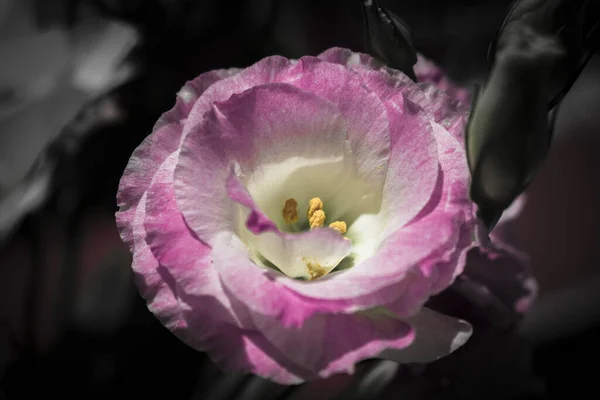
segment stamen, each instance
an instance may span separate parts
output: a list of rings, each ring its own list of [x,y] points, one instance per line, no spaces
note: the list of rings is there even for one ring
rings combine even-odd
[[[309,221],[313,215],[315,211],[324,209],[323,208],[323,203],[321,199],[317,197],[310,199],[309,202],[309,208],[307,214]]]
[[[292,198],[288,199],[287,199],[283,208],[282,213],[283,218],[286,223],[290,224],[298,221],[298,215],[297,208],[298,204],[296,200]]]
[[[329,227],[338,231],[342,234],[346,233],[347,229],[347,226],[345,222],[341,221],[335,221],[331,223],[330,222]]]
[[[309,220],[311,230],[323,226],[325,221],[325,214],[323,210],[315,210]]]
[[[313,280],[325,275],[327,273],[326,272],[321,265],[317,262],[308,258],[304,257],[303,260],[307,267],[307,272],[308,272],[310,276],[310,280]]]

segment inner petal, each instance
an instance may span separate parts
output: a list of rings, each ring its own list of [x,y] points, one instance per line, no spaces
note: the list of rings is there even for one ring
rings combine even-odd
[[[361,215],[370,214],[374,215],[378,213],[381,205],[381,191],[369,182],[365,182],[354,173],[351,162],[347,160],[348,156],[342,156],[338,158],[322,159],[311,159],[299,157],[290,158],[279,163],[260,166],[247,180],[246,184],[248,191],[261,210],[284,232],[297,232],[299,227],[310,227],[308,210],[312,199],[319,198],[322,202],[327,224],[337,221],[343,221],[349,226]],[[294,199],[298,206],[297,217],[293,224],[287,223],[281,210],[289,199]]]
[[[346,268],[354,264],[354,259],[362,260],[371,256],[376,247],[371,241],[361,244],[365,237],[378,237],[376,230],[380,227],[378,214],[381,206],[381,191],[359,178],[345,157],[352,157],[347,155],[333,159],[311,159],[296,157],[279,163],[263,165],[246,179],[248,195],[265,216],[277,226],[279,232],[269,232],[259,235],[251,234],[246,227],[247,213],[243,213],[240,222],[240,235],[250,248],[256,251],[257,262],[268,266],[272,264],[287,275],[298,278],[314,279],[330,272],[337,267]],[[312,236],[302,239],[297,237],[314,230],[325,230],[335,234],[326,238]],[[359,221],[370,221],[369,235],[357,234],[352,224],[358,223],[360,230],[368,225]],[[329,245],[328,240],[339,241],[340,237],[347,241],[346,245],[338,247]],[[355,245],[360,254],[353,255]],[[317,223],[319,216],[324,220]]]
[[[234,95],[228,100],[214,104],[201,123],[185,137],[175,173],[175,187],[177,203],[188,225],[202,240],[211,245],[216,235],[223,231],[236,233],[243,239],[251,254],[255,254],[257,263],[272,264],[290,276],[312,278],[332,270],[348,255],[353,241],[344,239],[340,225],[337,229],[326,227],[300,232],[285,221],[297,219],[296,223],[308,225],[306,209],[311,198],[318,197],[323,200],[327,223],[343,221],[348,231],[361,215],[376,214],[381,206],[382,181],[377,173],[385,171],[386,163],[379,157],[372,163],[362,162],[353,136],[368,128],[350,123],[341,114],[338,106],[329,100],[286,84],[268,84]],[[296,216],[291,214],[285,217],[282,211],[288,199],[294,199],[301,208]],[[222,182],[233,173],[234,186]],[[367,164],[371,166],[372,174],[365,174]],[[228,170],[231,165],[238,165],[233,172]]]
[[[346,239],[336,229],[316,229],[295,234],[283,232],[276,227],[265,215],[232,169],[228,179],[227,188],[229,198],[240,205],[240,215],[237,233],[247,247],[252,257],[257,264],[267,266],[271,264],[290,277],[308,279],[315,279],[328,273],[340,263],[350,253],[352,245],[350,241]],[[279,206],[279,218],[283,219],[281,210]]]

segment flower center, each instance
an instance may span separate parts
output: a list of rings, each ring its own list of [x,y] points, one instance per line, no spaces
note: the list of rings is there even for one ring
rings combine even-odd
[[[307,213],[310,229],[320,228],[324,226],[326,220],[326,216],[323,209],[324,205],[323,201],[318,196],[309,200],[309,203]],[[285,222],[290,225],[295,224],[298,220],[298,203],[294,198],[290,198],[285,201],[282,211],[282,215]],[[329,228],[336,230],[342,234],[346,233],[347,229],[347,224],[343,221],[334,221],[329,224]]]

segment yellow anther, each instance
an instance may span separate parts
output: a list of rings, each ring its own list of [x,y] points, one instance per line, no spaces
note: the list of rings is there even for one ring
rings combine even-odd
[[[295,222],[298,221],[298,215],[297,208],[298,204],[296,200],[292,198],[288,199],[287,199],[283,208],[282,213],[283,218],[286,223],[290,224]]]
[[[345,222],[341,221],[335,221],[329,224],[329,228],[335,229],[336,230],[343,234],[347,231],[347,226]]]
[[[321,199],[317,197],[313,198],[309,201],[309,206],[307,214],[309,220],[311,219],[315,211],[324,209],[323,208],[323,203]]]
[[[323,226],[325,221],[325,214],[323,210],[315,210],[309,220],[310,225],[310,229],[318,228]]]

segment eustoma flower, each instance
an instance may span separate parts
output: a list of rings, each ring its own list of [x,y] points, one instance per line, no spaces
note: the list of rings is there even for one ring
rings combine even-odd
[[[120,182],[117,219],[121,235],[133,251],[133,266],[141,294],[160,321],[188,345],[206,352],[224,368],[248,371],[287,385],[352,370],[363,359],[381,357],[404,362],[428,362],[448,354],[465,343],[472,331],[469,324],[422,307],[429,297],[446,289],[464,269],[467,252],[477,246],[475,231],[478,224],[468,193],[469,175],[462,136],[467,109],[428,83],[416,84],[400,72],[382,66],[368,56],[335,47],[318,56],[291,60],[274,55],[247,68],[211,71],[186,84],[178,94],[175,107],[161,117],[150,136],[135,150]]]

